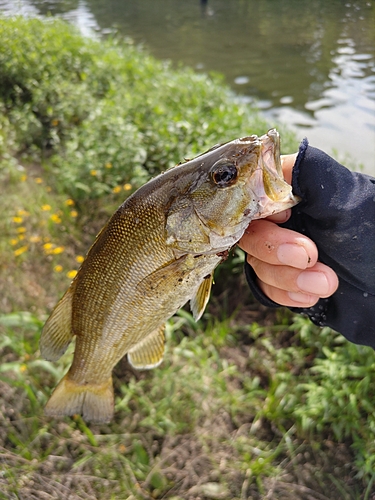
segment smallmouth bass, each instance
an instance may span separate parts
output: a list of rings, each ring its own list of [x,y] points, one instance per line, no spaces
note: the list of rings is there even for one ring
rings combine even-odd
[[[262,136],[244,137],[213,148],[194,159],[170,169],[146,183],[128,198],[113,215],[96,238],[71,285],[48,319],[42,331],[40,350],[45,360],[56,361],[64,353],[73,337],[77,336],[72,366],[55,389],[45,408],[45,413],[50,416],[81,414],[85,420],[99,423],[111,421],[114,411],[114,398],[112,382],[112,369],[126,353],[132,366],[138,369],[149,369],[158,366],[164,357],[164,323],[189,300],[193,316],[197,321],[203,313],[209,298],[214,270],[228,250],[238,242],[250,222],[294,206],[299,200],[293,196],[291,188],[283,179],[280,160],[280,141],[278,132],[274,129]]]

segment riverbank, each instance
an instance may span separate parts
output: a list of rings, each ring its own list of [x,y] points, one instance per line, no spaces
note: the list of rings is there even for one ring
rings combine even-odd
[[[327,328],[320,330],[302,317],[293,317],[285,311],[271,312],[255,304],[242,277],[240,252],[218,270],[213,296],[206,314],[197,325],[186,310],[168,323],[167,355],[161,367],[151,372],[134,372],[124,359],[115,369],[116,417],[110,425],[88,425],[79,417],[52,420],[43,416],[43,407],[53,387],[71,362],[72,349],[56,364],[40,359],[38,341],[44,320],[68,285],[100,227],[127,195],[151,176],[222,141],[250,133],[263,134],[267,125],[254,108],[234,103],[227,88],[220,81],[182,69],[177,72],[127,43],[111,40],[102,43],[83,38],[62,22],[17,19],[0,19],[0,161],[2,216],[0,223],[0,357],[2,361],[0,369],[0,498],[145,499],[155,498],[188,499],[220,499],[265,498],[292,499],[317,498],[370,499],[373,491],[375,409],[373,404],[374,358],[372,349],[358,348]],[[293,135],[282,129],[284,151],[294,150],[297,143]]]

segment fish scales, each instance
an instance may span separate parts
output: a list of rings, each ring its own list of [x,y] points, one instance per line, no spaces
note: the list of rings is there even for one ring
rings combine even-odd
[[[214,148],[192,160],[167,171],[144,185],[123,203],[98,235],[67,292],[55,308],[43,329],[40,345],[42,356],[52,361],[60,358],[74,335],[77,339],[73,361],[68,372],[55,389],[45,409],[47,415],[58,416],[79,413],[88,421],[107,422],[113,417],[114,399],[111,374],[114,366],[126,353],[131,364],[138,369],[153,368],[162,362],[164,350],[164,327],[166,320],[189,300],[195,320],[201,316],[208,300],[211,287],[213,271],[225,254],[241,237],[250,221],[289,208],[297,203],[289,185],[282,179],[279,152],[279,135],[274,129],[261,137],[252,136],[236,140]]]

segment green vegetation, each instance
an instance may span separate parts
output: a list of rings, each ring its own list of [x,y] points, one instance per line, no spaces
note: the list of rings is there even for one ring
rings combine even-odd
[[[71,362],[73,346],[59,363],[52,364],[39,358],[38,341],[44,320],[69,283],[97,231],[124,197],[149,177],[187,157],[195,155],[218,142],[251,133],[262,133],[270,127],[249,107],[236,104],[218,77],[199,76],[187,69],[173,70],[127,43],[114,40],[98,41],[84,39],[64,22],[17,19],[0,19],[0,172],[2,213],[0,235],[0,499],[172,499],[347,499],[370,500],[374,494],[375,418],[373,388],[375,381],[375,358],[372,350],[351,345],[329,329],[319,329],[302,317],[293,317],[285,311],[269,312],[253,303],[240,272],[242,254],[238,253],[218,271],[214,295],[203,320],[196,324],[185,310],[169,322],[167,355],[161,367],[151,372],[135,373],[124,360],[115,368],[116,414],[111,425],[88,425],[79,417],[50,420],[43,415],[43,407],[53,387]],[[284,152],[294,150],[297,142],[286,131],[282,131]]]

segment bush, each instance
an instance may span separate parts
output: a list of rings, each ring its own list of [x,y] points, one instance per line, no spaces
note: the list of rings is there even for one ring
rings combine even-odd
[[[173,70],[169,64],[157,61],[129,43],[116,40],[99,41],[84,38],[70,26],[59,20],[47,20],[14,18],[0,20],[0,100],[16,133],[20,152],[42,159],[46,171],[52,172],[55,187],[77,201],[99,197],[122,183],[138,186],[152,176],[179,162],[185,157],[194,156],[217,143],[250,133],[263,134],[269,127],[250,106],[237,104],[219,78],[199,75],[188,69]]]

